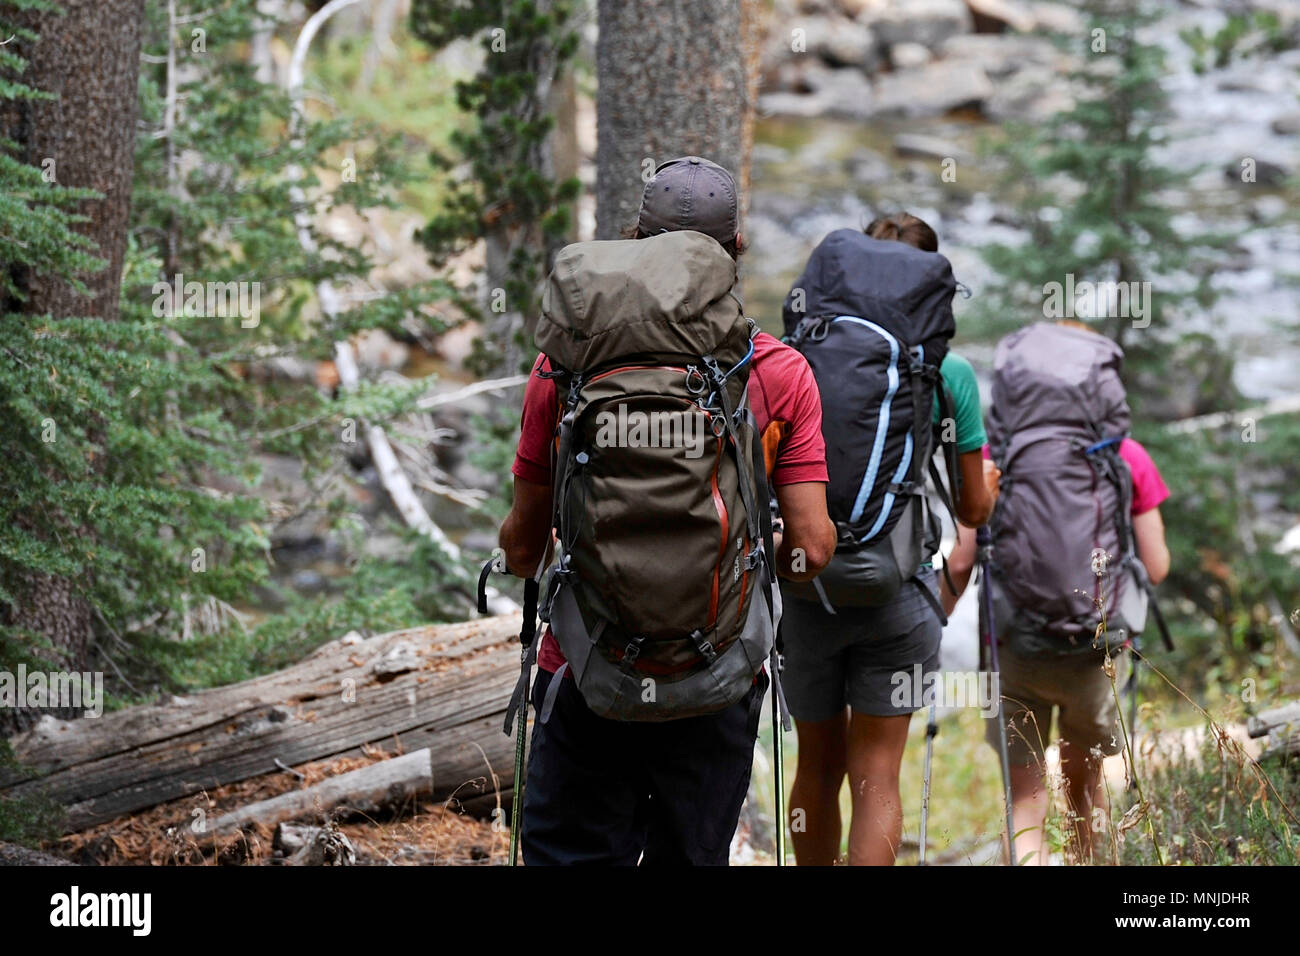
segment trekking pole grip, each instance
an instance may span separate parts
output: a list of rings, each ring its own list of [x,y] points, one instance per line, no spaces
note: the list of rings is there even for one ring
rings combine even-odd
[[[521,645],[526,648],[532,644],[536,631],[536,617],[539,594],[539,583],[535,577],[525,578],[524,587],[524,596],[523,619],[520,634]]]

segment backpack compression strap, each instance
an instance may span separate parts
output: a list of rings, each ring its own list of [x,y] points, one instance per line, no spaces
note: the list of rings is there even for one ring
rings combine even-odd
[[[778,703],[782,725],[788,731],[792,725],[780,678],[783,661],[779,645],[781,601],[775,578],[775,558],[769,507],[758,510],[756,494],[760,495],[765,504],[770,500],[763,449],[756,423],[748,404],[746,387],[739,409],[733,408],[726,387],[726,380],[730,372],[724,374],[712,356],[703,356],[703,363],[709,371],[721,405],[725,424],[737,463],[739,483],[751,539],[757,543],[746,559],[747,570],[757,568],[763,577],[762,593],[772,620],[774,639],[769,661],[769,667],[774,697]],[[738,413],[750,426],[753,469],[745,460],[745,455],[736,426]]]

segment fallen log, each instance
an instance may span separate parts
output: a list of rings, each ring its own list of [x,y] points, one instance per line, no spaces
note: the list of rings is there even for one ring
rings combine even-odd
[[[1267,743],[1262,752],[1260,760],[1279,754],[1300,754],[1300,701],[1295,701],[1283,706],[1248,717],[1247,730],[1251,738],[1267,737]]]
[[[209,825],[216,835],[231,833],[249,823],[273,824],[314,815],[327,814],[336,808],[346,807],[349,812],[373,815],[386,809],[432,793],[432,754],[428,748],[393,758],[329,778],[317,784],[248,805],[219,817]]]
[[[429,748],[434,799],[476,797],[512,786],[512,743],[502,732],[505,706],[518,674],[518,613],[457,624],[420,627],[364,639],[354,633],[326,644],[293,667],[237,684],[173,698],[162,704],[133,707],[94,719],[61,720],[48,716],[11,741],[16,759],[35,777],[0,769],[0,798],[45,794],[66,806],[69,830],[76,830],[157,804],[306,762],[341,756],[363,756],[365,747],[378,746],[407,752]]]

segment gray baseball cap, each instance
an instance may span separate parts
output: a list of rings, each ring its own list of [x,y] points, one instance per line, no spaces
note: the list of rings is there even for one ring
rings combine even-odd
[[[696,156],[686,156],[667,161],[659,166],[645,187],[637,224],[640,231],[647,235],[680,230],[695,230],[710,236],[722,244],[733,241],[739,230],[738,193],[734,179],[726,169],[706,159]]]

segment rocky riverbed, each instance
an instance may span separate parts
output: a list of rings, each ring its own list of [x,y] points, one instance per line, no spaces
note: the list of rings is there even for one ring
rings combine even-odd
[[[764,76],[748,224],[751,250],[744,267],[749,308],[770,331],[779,329],[780,301],[816,242],[832,228],[862,225],[879,212],[907,208],[934,224],[960,278],[977,297],[990,276],[979,247],[1022,237],[1017,215],[997,194],[997,180],[979,148],[1009,121],[1038,122],[1070,103],[1075,94],[1066,75],[1087,43],[1084,25],[1076,10],[1061,4],[979,0],[778,0],[761,62]],[[1300,271],[1300,231],[1294,213],[1294,176],[1300,171],[1300,49],[1252,54],[1222,68],[1196,72],[1193,52],[1179,33],[1198,26],[1212,34],[1227,16],[1209,4],[1169,2],[1166,15],[1147,35],[1163,45],[1170,71],[1165,81],[1172,109],[1162,161],[1186,175],[1172,202],[1183,209],[1179,228],[1235,234],[1213,281],[1222,295],[1210,312],[1188,317],[1197,327],[1233,338],[1237,386],[1248,399],[1261,400],[1295,391],[1299,311],[1293,276]],[[1300,37],[1300,3],[1272,0],[1251,7],[1272,10],[1294,38]],[[1254,160],[1258,181],[1244,184],[1239,174],[1243,158]],[[969,341],[962,346],[977,361],[989,348]],[[951,161],[956,181],[943,178],[944,161]],[[1065,35],[1064,48],[1048,38],[1048,32]]]

